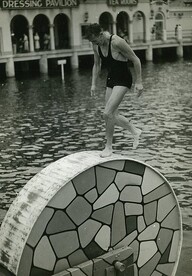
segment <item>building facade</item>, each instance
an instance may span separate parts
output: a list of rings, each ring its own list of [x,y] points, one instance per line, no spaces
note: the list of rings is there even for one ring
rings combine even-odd
[[[85,36],[86,25],[92,23],[96,22],[100,23],[103,29],[115,34],[117,34],[125,38],[134,50],[145,50],[147,60],[153,60],[153,49],[159,47],[177,47],[178,55],[182,56],[183,46],[192,44],[192,1],[188,0],[182,5],[175,6],[173,2],[158,0],[151,1],[147,0],[1,0],[0,9],[0,62],[5,65],[6,74],[9,78],[15,75],[15,68],[14,63],[24,61],[39,60],[40,71],[47,74],[48,68],[48,59],[55,58],[60,59],[68,57],[73,68],[79,67],[79,57],[85,55],[89,55],[93,54],[91,46]]]

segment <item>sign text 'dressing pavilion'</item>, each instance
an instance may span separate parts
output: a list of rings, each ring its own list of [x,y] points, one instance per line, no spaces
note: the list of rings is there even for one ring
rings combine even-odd
[[[79,4],[79,0],[2,0],[0,3],[0,7],[3,9],[25,9],[44,8],[58,8],[77,7]]]

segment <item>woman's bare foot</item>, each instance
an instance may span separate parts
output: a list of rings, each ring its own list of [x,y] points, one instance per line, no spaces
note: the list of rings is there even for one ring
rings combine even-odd
[[[106,146],[104,150],[101,152],[100,157],[104,158],[107,157],[111,156],[113,152],[112,147],[110,147]]]
[[[142,131],[141,129],[137,129],[137,134],[134,135],[134,138],[133,145],[132,149],[136,149],[138,147],[139,143],[139,141]]]

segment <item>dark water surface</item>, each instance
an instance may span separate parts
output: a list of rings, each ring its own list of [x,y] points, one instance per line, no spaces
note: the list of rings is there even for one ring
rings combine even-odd
[[[65,84],[63,84],[60,77],[45,77],[21,80],[9,79],[0,83],[0,223],[13,200],[30,178],[50,163],[62,157],[77,151],[88,150],[102,150],[104,143],[105,130],[102,115],[104,103],[105,71],[103,71],[98,87],[97,95],[94,100],[90,96],[91,70],[85,70],[68,72],[65,77]],[[114,148],[117,153],[125,154],[131,158],[137,159],[145,162],[157,169],[166,177],[171,184],[177,196],[181,207],[184,229],[192,230],[192,87],[191,83],[192,77],[192,61],[180,61],[158,64],[149,63],[143,66],[144,95],[138,100],[131,90],[120,107],[122,113],[143,129],[141,143],[137,150],[132,150],[132,136],[119,128],[116,128],[114,140]]]

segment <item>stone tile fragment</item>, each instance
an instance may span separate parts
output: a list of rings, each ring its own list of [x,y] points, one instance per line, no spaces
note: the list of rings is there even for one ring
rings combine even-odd
[[[160,262],[159,260],[159,264],[164,264],[169,262],[169,258],[171,246],[171,242],[170,245],[169,243],[166,249],[161,257]]]
[[[77,193],[81,195],[85,193],[95,187],[95,172],[94,167],[91,168],[83,172],[73,179],[72,181],[77,192]]]
[[[118,172],[115,178],[115,181],[114,181],[117,185],[117,186],[120,191],[127,185],[136,185],[140,186],[141,185],[142,177],[138,175],[133,174],[124,172]]]
[[[164,220],[163,220],[161,225],[163,226],[161,227],[170,228],[168,229],[178,230],[180,228],[179,217],[178,209],[175,207]]]
[[[100,228],[102,224],[94,220],[90,219],[89,219],[81,225],[78,229],[79,236],[80,240],[80,243],[83,248],[87,246],[92,240]]]
[[[145,205],[144,206],[144,218],[147,225],[149,225],[155,222],[156,221],[157,207],[157,203],[156,201],[154,202],[149,203]]]
[[[142,190],[143,195],[145,195],[154,190],[158,187],[164,183],[164,179],[154,171],[151,168],[147,167],[146,166],[145,172],[143,177]]]
[[[124,207],[122,203],[120,202],[118,202],[115,204],[113,218],[111,228],[111,245],[113,246],[121,240],[126,236],[126,225],[124,211]],[[118,226],[122,225],[121,226],[121,227]]]
[[[53,217],[50,221],[47,227],[46,232],[48,234],[53,234],[66,231],[69,230],[75,229],[76,227],[75,225],[67,215],[63,211],[57,210],[59,211],[56,211]]]
[[[133,254],[134,260],[134,262],[136,262],[138,258],[139,251],[140,243],[135,239],[129,246],[133,249],[134,255]]]
[[[126,218],[126,233],[129,234],[134,231],[137,230],[137,216],[129,216],[127,217]]]
[[[92,218],[93,218],[99,221],[109,225],[111,224],[112,219],[113,205],[109,205],[109,206],[104,207],[100,209],[96,210],[92,213]]]
[[[30,276],[52,276],[52,272],[50,271],[35,267],[32,267],[31,271]],[[68,274],[64,274],[63,276],[69,276]]]
[[[49,237],[52,245],[56,253],[58,258],[63,258],[67,256],[79,248],[79,242],[78,238],[77,233],[76,231],[68,231],[70,232],[66,232],[52,235]]]
[[[78,250],[74,252],[70,255],[68,256],[68,260],[70,264],[71,267],[73,267],[77,265],[85,262],[89,260],[88,259],[86,255],[84,253],[82,249],[78,249]]]
[[[144,217],[143,216],[139,216],[137,219],[138,227],[137,227],[139,232],[142,232],[146,227],[145,220],[144,222]]]
[[[87,201],[87,200],[80,196],[77,196],[74,201],[67,207],[66,211],[69,216],[74,223],[78,225],[79,225],[85,221],[90,215],[92,211],[92,207],[91,206]]]
[[[119,195],[119,191],[118,191],[116,186],[115,184],[111,184],[105,191],[97,200],[93,205],[93,209],[95,210],[96,209],[101,208],[107,205],[109,205],[116,202],[118,199]]]
[[[144,265],[146,263],[154,256],[157,251],[157,247],[155,241],[145,241],[140,243],[140,247],[138,261],[138,267],[140,267]]]
[[[73,186],[72,182],[69,182],[59,190],[57,194],[52,198],[48,204],[48,206],[60,209],[63,209],[69,205],[72,200],[76,197],[76,192]]]
[[[124,171],[127,172],[134,174],[143,176],[145,169],[145,165],[142,164],[134,161],[128,160],[125,161],[125,166]]]
[[[162,185],[151,191],[151,192],[144,196],[144,203],[148,203],[152,201],[154,201],[162,197],[163,197],[171,192],[171,190],[169,186],[166,184],[164,184]]]
[[[159,271],[154,271],[151,276],[162,276],[162,273],[158,272]]]
[[[106,225],[102,226],[102,227],[97,234],[95,238],[95,242],[104,250],[106,251],[108,250],[110,245],[111,231],[110,227]]]
[[[139,275],[138,268],[136,264],[134,264],[134,276],[138,276]]]
[[[126,186],[122,191],[120,196],[120,200],[123,201],[135,202],[140,203],[142,201],[142,197],[140,188],[136,186]]]
[[[115,160],[113,161],[109,161],[105,163],[102,163],[100,166],[113,169],[120,171],[122,171],[124,167],[125,161],[123,160]]]
[[[97,166],[96,169],[97,185],[98,192],[99,194],[103,193],[114,180],[114,179],[116,172],[117,171],[113,170]]]
[[[84,249],[84,251],[88,258],[91,259],[95,258],[104,254],[105,253],[107,253],[102,249],[100,248],[98,244],[94,241],[93,241],[87,245]]]
[[[65,258],[58,260],[56,263],[54,271],[55,274],[60,272],[70,267],[70,266],[67,259]]]
[[[158,251],[152,258],[151,260],[150,260],[142,267],[141,268],[139,271],[139,276],[142,276],[151,275],[152,271],[153,272],[161,257],[160,253]]]
[[[97,199],[98,195],[97,191],[95,188],[91,190],[85,194],[85,198],[91,203],[92,203]]]
[[[129,203],[125,203],[125,215],[127,216],[131,215],[129,216],[134,215],[141,215],[143,212],[143,206],[141,204]]]
[[[180,235],[179,231],[175,231],[174,233],[172,242],[171,247],[169,259],[169,262],[175,262],[177,260],[178,252],[179,245],[180,239]]]
[[[159,231],[160,227],[159,223],[155,222],[157,223],[154,223],[148,226],[144,231],[139,234],[138,239],[139,241],[150,240],[154,240],[156,238]]]
[[[126,246],[130,244],[137,236],[137,232],[136,230],[134,231],[128,235],[113,247],[116,249],[117,248],[124,247],[126,244]]]
[[[51,271],[53,270],[56,260],[56,258],[52,248],[47,237],[45,235],[40,241],[36,248],[34,252],[34,266]],[[50,261],[47,261],[48,260]]]
[[[161,228],[158,235],[157,240],[157,244],[159,249],[161,253],[165,253],[164,252],[166,249],[171,240],[173,235],[173,231],[168,229]]]
[[[54,212],[54,210],[50,208],[45,208],[40,215],[35,224],[30,234],[27,242],[30,246],[35,247],[38,242],[42,236],[45,229],[48,223]]]
[[[175,264],[173,263],[170,263],[166,264],[161,264],[157,265],[157,266],[156,270],[160,272],[164,275],[171,275],[173,270],[173,268]]]
[[[158,209],[157,216],[157,220],[160,222],[164,219],[173,208],[176,204],[176,202],[172,194],[169,194],[159,200],[158,203]]]

